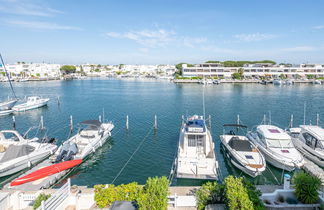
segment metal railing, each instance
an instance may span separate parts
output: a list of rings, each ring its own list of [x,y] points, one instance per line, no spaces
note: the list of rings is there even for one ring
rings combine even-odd
[[[69,178],[67,182],[59,189],[48,199],[46,201],[42,201],[41,206],[36,210],[53,210],[57,209],[70,194],[70,191],[71,183]]]

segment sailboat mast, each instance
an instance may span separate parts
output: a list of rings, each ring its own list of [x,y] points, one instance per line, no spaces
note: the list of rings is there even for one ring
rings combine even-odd
[[[13,95],[15,98],[16,100],[17,98],[14,90],[10,79],[10,75],[8,73],[6,69],[5,64],[2,57],[1,52],[0,55],[1,61],[7,77],[8,79],[8,81],[10,85]]]

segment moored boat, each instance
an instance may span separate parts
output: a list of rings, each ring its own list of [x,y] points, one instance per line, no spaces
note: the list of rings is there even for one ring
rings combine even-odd
[[[277,126],[269,125],[258,125],[256,130],[248,132],[247,136],[258,148],[262,153],[267,161],[275,167],[289,171],[292,171],[297,168],[301,168],[305,162],[303,157],[293,145],[291,137],[284,131]]]
[[[266,168],[266,162],[261,152],[257,149],[256,145],[252,142],[245,136],[236,134],[234,130],[230,130],[230,132],[220,135],[220,138],[222,145],[227,157],[233,165],[245,173],[252,177],[255,177],[261,174]],[[247,128],[246,126],[238,124],[225,124],[223,128],[229,127],[236,128],[236,132],[238,132],[240,128]]]
[[[324,129],[318,126],[312,125],[302,125],[298,128],[291,128],[288,130],[290,135],[292,136],[293,142],[295,147],[308,159],[312,161],[319,166],[324,168]]]
[[[0,133],[0,177],[7,176],[18,172],[33,166],[35,164],[43,160],[47,157],[54,153],[57,148],[54,144],[43,142],[37,138],[27,139],[21,135],[15,130],[2,130]]]
[[[41,98],[37,96],[27,97],[27,102],[25,103],[20,104],[13,107],[12,109],[17,112],[21,112],[30,110],[42,107],[47,105],[47,104],[50,99],[48,98]]]
[[[208,129],[202,116],[194,115],[186,120],[181,127],[178,146],[177,160],[176,167],[176,177],[178,178],[208,180],[217,180],[219,175],[218,174],[218,162],[215,155],[214,148],[214,143],[211,135]]]
[[[33,178],[19,185],[13,186],[6,186],[9,188],[29,190],[36,190],[44,188],[48,188],[54,184],[69,173],[73,168],[79,164],[66,168],[62,168],[62,170],[57,170],[53,169],[58,165],[61,166],[61,164],[66,165],[68,161],[75,160],[80,160],[83,162],[92,154],[96,152],[97,149],[103,146],[103,145],[111,135],[111,131],[112,131],[115,125],[111,122],[103,123],[97,120],[89,120],[79,123],[79,129],[77,134],[65,141],[51,157],[38,165],[34,168],[18,178],[18,183],[22,177]],[[41,178],[39,174],[44,174],[44,173],[48,175]],[[34,174],[38,175],[35,178]],[[38,177],[40,179],[35,179]],[[44,168],[46,167],[44,172]]]

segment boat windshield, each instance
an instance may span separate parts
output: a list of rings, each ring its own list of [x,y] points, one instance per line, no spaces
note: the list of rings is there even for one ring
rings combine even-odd
[[[268,146],[274,148],[293,148],[293,144],[291,140],[289,139],[267,139]]]

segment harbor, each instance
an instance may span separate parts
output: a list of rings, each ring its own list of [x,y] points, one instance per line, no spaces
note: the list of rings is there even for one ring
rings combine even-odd
[[[202,88],[205,88],[205,94],[206,112],[211,115],[211,132],[215,146],[216,155],[222,176],[230,174],[241,175],[240,171],[226,162],[223,155],[220,151],[220,142],[219,137],[222,133],[222,125],[235,120],[239,113],[242,122],[250,128],[261,123],[264,114],[272,113],[272,122],[283,128],[289,127],[291,113],[294,115],[294,125],[303,123],[304,102],[310,100],[306,114],[308,123],[316,124],[316,114],[321,112],[322,105],[316,100],[311,100],[321,96],[322,86],[304,85],[297,85],[288,87],[274,86],[262,86],[250,84],[240,85],[225,84],[218,86],[202,86],[197,84],[181,85],[166,82],[146,81],[127,81],[111,79],[94,79],[90,80],[60,81],[43,82],[42,85],[46,88],[39,88],[37,83],[20,83],[14,86],[18,96],[23,94],[27,95],[36,91],[41,95],[51,98],[47,107],[14,114],[16,123],[16,129],[21,132],[26,131],[30,126],[38,125],[42,115],[44,120],[44,125],[48,131],[48,136],[57,138],[58,144],[65,141],[70,131],[70,116],[72,115],[75,126],[79,122],[89,119],[98,119],[104,110],[106,119],[113,121],[115,126],[111,141],[106,144],[74,173],[71,180],[73,184],[91,186],[100,183],[108,183],[112,181],[133,152],[147,134],[146,140],[115,181],[116,184],[134,181],[142,183],[147,177],[169,175],[176,153],[182,117],[188,112],[193,113],[202,113]],[[282,170],[274,168],[270,165],[263,175],[254,180],[259,184],[282,184]],[[12,129],[12,115],[1,117],[1,129]],[[189,182],[185,180],[174,183],[176,185],[196,185],[194,180]],[[149,132],[153,126],[155,114],[157,118],[157,130]],[[255,103],[252,108],[247,99],[253,100]],[[129,103],[137,112],[129,111]],[[161,103],[156,99],[163,97],[165,101]],[[282,107],[289,107],[289,110],[282,112]],[[80,101],[81,95],[89,99]],[[128,129],[126,129],[126,118],[128,114],[128,120]],[[263,96],[267,96],[265,100],[258,99]],[[160,165],[154,164],[159,159]],[[60,103],[56,100],[59,94]],[[304,94],[295,96],[297,92]],[[95,104],[90,101],[97,100]],[[288,106],[292,103],[296,106]],[[155,109],[149,109],[152,105]],[[86,106],[87,111],[83,111]],[[75,127],[74,132],[78,132]]]

